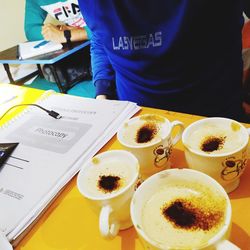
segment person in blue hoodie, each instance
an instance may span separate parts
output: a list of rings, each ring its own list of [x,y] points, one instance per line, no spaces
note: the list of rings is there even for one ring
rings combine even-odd
[[[222,116],[241,120],[245,119],[242,107],[242,60],[241,31],[243,23],[243,10],[247,10],[246,14],[250,16],[249,3],[243,0],[221,0],[216,2],[208,0],[199,1],[181,0],[122,0],[118,1],[108,0],[78,0],[86,22],[92,33],[91,44],[91,49],[93,80],[96,87],[96,98],[112,98],[116,95],[119,100],[129,100],[145,106],[207,116]]]

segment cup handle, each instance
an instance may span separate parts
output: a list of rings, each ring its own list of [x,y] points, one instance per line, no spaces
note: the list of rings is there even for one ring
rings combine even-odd
[[[247,131],[250,137],[250,128],[247,128]]]
[[[239,250],[241,249],[229,241],[228,240],[224,240],[220,242],[216,245],[216,250],[226,250],[224,249],[231,250]]]
[[[117,221],[113,221],[110,226],[110,216],[113,211],[113,210],[109,205],[105,205],[107,206],[102,207],[100,214],[99,221],[99,227],[101,234],[104,238],[113,238],[118,234],[120,226],[118,222]]]
[[[172,137],[172,144],[175,145],[181,138],[182,134],[184,130],[184,124],[181,122],[176,120],[172,122],[171,123],[171,131],[172,131],[174,127],[178,126],[179,128],[179,130],[175,137]]]

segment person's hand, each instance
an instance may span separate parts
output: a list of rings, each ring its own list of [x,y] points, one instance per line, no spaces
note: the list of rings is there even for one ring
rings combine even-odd
[[[64,36],[63,30],[60,30],[60,28],[52,24],[45,24],[42,28],[42,34],[45,40],[61,43],[62,43],[66,42],[66,38]]]
[[[100,99],[98,100],[103,99],[107,99],[107,96],[105,95],[99,95],[95,97],[97,98],[95,99]]]

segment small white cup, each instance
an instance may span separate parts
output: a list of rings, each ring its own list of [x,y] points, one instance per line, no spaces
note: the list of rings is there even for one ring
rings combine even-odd
[[[112,238],[116,236],[120,230],[126,229],[132,226],[132,223],[130,215],[130,203],[136,187],[139,174],[139,166],[138,161],[135,156],[128,152],[123,150],[111,150],[99,154],[94,157],[83,166],[80,171],[77,178],[77,186],[81,194],[88,200],[90,205],[97,214],[99,214],[99,228],[101,235],[105,238]]]
[[[141,178],[144,179],[155,173],[170,167],[169,159],[172,151],[173,146],[180,140],[184,127],[183,123],[179,121],[175,121],[171,122],[166,118],[162,116],[153,114],[147,114],[138,116],[131,119],[127,122],[118,130],[117,137],[119,141],[123,146],[127,150],[134,154],[139,161],[140,167]],[[178,127],[179,129],[174,136],[172,135],[174,127]]]
[[[185,149],[185,155],[189,168],[201,171],[209,175],[219,182],[225,189],[227,193],[231,192],[237,188],[240,182],[240,178],[247,164],[247,148],[249,140],[249,134],[247,129],[243,125],[236,121],[231,119],[218,117],[212,118],[205,118],[197,121],[188,126],[183,132],[182,139]]]
[[[172,250],[176,249],[219,250],[236,250],[240,249],[228,240],[230,234],[232,221],[231,216],[232,216],[231,205],[229,198],[222,186],[212,178],[201,172],[189,169],[169,169],[158,173],[150,177],[139,186],[134,195],[131,204],[131,215],[132,221],[145,249],[152,250]]]

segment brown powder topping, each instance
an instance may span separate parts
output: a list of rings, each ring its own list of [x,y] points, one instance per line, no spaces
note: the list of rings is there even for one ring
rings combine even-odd
[[[219,225],[223,217],[223,213],[220,211],[210,211],[209,209],[205,210],[205,209],[193,204],[188,200],[180,199],[176,199],[169,204],[164,205],[162,209],[162,213],[165,218],[173,224],[176,228],[192,230],[202,230],[207,231]]]
[[[121,185],[120,180],[122,179],[118,176],[108,175],[101,175],[100,177],[99,175],[98,186],[99,190],[103,191],[105,193],[110,193],[118,189]]]
[[[149,122],[150,123],[146,123],[141,127],[139,128],[136,134],[136,142],[139,143],[145,143],[149,142],[154,138],[158,131],[158,129],[155,123]]]
[[[212,152],[218,150],[222,148],[225,142],[226,137],[222,137],[210,136],[211,137],[206,137],[201,144],[200,148],[201,148],[202,151],[207,152]]]

